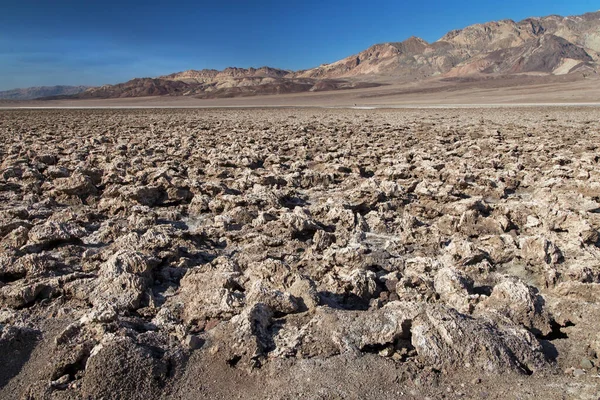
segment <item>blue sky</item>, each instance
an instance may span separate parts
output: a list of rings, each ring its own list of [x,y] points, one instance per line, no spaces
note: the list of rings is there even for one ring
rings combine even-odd
[[[376,43],[403,40],[414,35],[433,42],[448,31],[476,23],[508,18],[518,20],[531,16],[543,16],[553,14],[572,15],[599,10],[598,0],[554,0],[506,1],[457,0],[453,1],[311,0],[290,2],[282,0],[161,1],[31,0],[0,0],[0,90],[22,87],[59,84],[74,85],[95,85],[122,82],[135,77],[156,76],[188,69],[262,66],[266,65],[288,69],[302,69],[337,60],[358,52]]]

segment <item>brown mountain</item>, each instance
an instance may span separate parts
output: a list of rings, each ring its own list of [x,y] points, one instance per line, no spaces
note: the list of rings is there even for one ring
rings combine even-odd
[[[101,98],[176,95],[185,95],[205,98],[242,96],[328,90],[350,89],[360,87],[376,86],[383,82],[397,82],[433,79],[464,78],[473,79],[512,75],[561,75],[573,73],[595,73],[600,65],[600,11],[572,17],[551,16],[540,18],[529,18],[519,22],[508,20],[478,24],[449,32],[436,42],[430,43],[414,36],[402,42],[377,44],[359,53],[333,63],[306,70],[296,72],[267,67],[257,68],[228,68],[222,71],[212,70],[190,70],[159,77],[155,79],[146,78],[133,80],[122,84],[93,88],[72,97],[83,98]]]
[[[420,79],[438,75],[458,76],[501,73],[506,74],[529,73],[563,74],[583,69],[596,70],[600,57],[600,12],[571,17],[552,16],[541,18],[529,18],[519,22],[508,20],[473,25],[463,29],[451,31],[437,41],[430,44],[419,38],[410,38],[403,42],[378,44],[362,52],[331,64],[326,64],[309,70],[297,72],[297,76],[339,78],[367,75],[386,75],[412,79],[416,78]]]
[[[227,68],[222,71],[212,69],[198,70],[191,70],[175,73],[161,77],[161,78],[170,80],[183,81],[190,83],[220,83],[230,81],[235,81],[236,79],[247,78],[271,79],[284,78],[293,72],[264,66],[258,69],[252,68],[247,69],[241,68]]]
[[[200,98],[220,98],[274,94],[294,93],[312,91],[341,90],[354,88],[380,86],[376,82],[357,82],[335,79],[318,79],[306,77],[295,77],[293,72],[266,67],[256,69],[228,68],[222,71],[212,70],[190,70],[155,78],[137,78],[124,83],[91,88],[81,93],[71,96],[53,96],[46,99],[75,98],[83,99],[96,98],[119,98],[153,96],[176,96],[180,95],[193,96]]]
[[[84,92],[68,97],[73,98],[117,98],[136,97],[153,96],[176,95],[184,95],[188,94],[190,85],[184,82],[157,78],[137,78],[127,82],[114,85],[106,85],[99,87],[90,88]],[[56,96],[53,98],[61,98],[66,96]]]

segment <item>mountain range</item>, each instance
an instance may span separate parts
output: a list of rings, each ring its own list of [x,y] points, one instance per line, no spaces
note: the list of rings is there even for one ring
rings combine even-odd
[[[60,85],[56,86],[45,86],[14,89],[5,91],[0,91],[0,99],[11,100],[29,100],[44,97],[66,95],[74,95],[85,91],[91,87],[87,86],[69,86]]]
[[[451,31],[435,42],[429,43],[419,37],[412,37],[404,41],[377,44],[359,53],[330,64],[324,64],[312,69],[292,71],[268,67],[256,68],[227,68],[221,71],[209,69],[184,71],[153,78],[137,78],[124,83],[87,88],[56,87],[54,93],[39,91],[46,88],[32,88],[0,93],[0,99],[10,92],[13,98],[18,98],[21,91],[26,98],[38,97],[53,98],[117,98],[151,96],[192,96],[200,98],[214,98],[350,89],[383,85],[392,82],[416,82],[437,79],[485,79],[517,75],[534,75],[539,76],[577,74],[596,74],[600,66],[600,11],[577,16],[562,17],[555,15],[539,18],[528,18],[518,22],[506,20],[477,24],[461,29]]]

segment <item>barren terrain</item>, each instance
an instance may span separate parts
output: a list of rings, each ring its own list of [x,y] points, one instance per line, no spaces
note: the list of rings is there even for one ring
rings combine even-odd
[[[445,107],[451,105],[485,106],[496,105],[510,106],[519,105],[570,104],[600,104],[600,78],[596,74],[587,76],[572,74],[560,76],[537,76],[533,75],[509,76],[484,79],[435,78],[426,81],[404,82],[399,83],[393,78],[377,77],[377,82],[384,85],[379,87],[325,92],[311,92],[222,99],[200,99],[187,96],[161,96],[106,99],[66,99],[60,100],[0,101],[0,108],[22,108],[26,107],[41,108],[88,108],[101,107],[105,108],[174,107],[212,108],[217,107],[404,107],[426,106]]]
[[[600,395],[600,172],[598,108],[592,107],[507,107],[374,110],[301,108],[92,110],[1,110],[0,119],[0,399],[189,399],[208,398],[281,399],[480,398],[598,399]],[[338,97],[343,105],[357,103],[355,95],[390,89],[377,88]],[[363,97],[366,104],[381,102],[381,91],[378,97]],[[314,102],[317,94],[291,96],[290,103],[306,96]],[[439,100],[440,91],[418,96]]]

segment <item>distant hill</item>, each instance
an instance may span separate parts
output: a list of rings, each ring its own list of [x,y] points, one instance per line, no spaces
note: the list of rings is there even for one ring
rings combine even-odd
[[[317,91],[340,90],[367,87],[379,86],[380,84],[372,82],[355,82],[346,80],[334,79],[294,78],[292,72],[265,67],[257,69],[228,68],[222,71],[210,70],[191,70],[155,78],[136,78],[124,83],[91,88],[83,92],[69,96],[50,96],[45,99],[76,98],[82,99],[101,98],[120,98],[154,96],[176,96],[183,95],[201,98],[222,98],[274,94],[294,93],[310,91]]]
[[[591,74],[597,73],[600,63],[600,11],[577,16],[563,17],[555,15],[541,18],[529,18],[519,22],[508,20],[478,24],[450,32],[431,44],[418,37],[412,37],[402,42],[392,42],[375,45],[359,53],[333,63],[302,71],[289,71],[269,67],[255,68],[228,68],[222,71],[212,70],[190,70],[154,78],[138,78],[121,84],[90,88],[67,97],[74,98],[108,98],[179,95],[207,98],[349,89],[379,85],[383,82],[417,82],[428,79],[438,79],[460,81],[492,78],[497,76]],[[66,93],[47,95],[56,98],[66,97]]]
[[[15,89],[4,91],[0,91],[0,99],[7,100],[28,100],[51,96],[68,95],[74,95],[82,92],[89,88],[88,86],[64,86],[47,86],[24,88]]]

